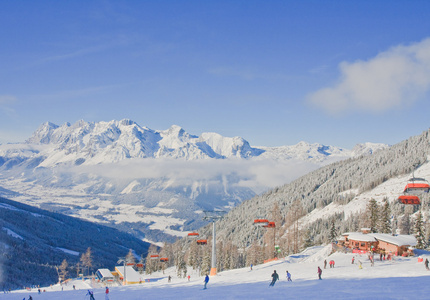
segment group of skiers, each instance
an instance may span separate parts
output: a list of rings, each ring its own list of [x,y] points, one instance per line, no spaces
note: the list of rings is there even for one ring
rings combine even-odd
[[[276,271],[275,269],[272,275],[271,274],[272,279],[271,284],[270,282],[269,286],[274,286],[276,282],[277,281],[279,280],[279,276],[277,272]],[[292,283],[291,274],[287,269],[286,273],[287,281],[291,281]]]

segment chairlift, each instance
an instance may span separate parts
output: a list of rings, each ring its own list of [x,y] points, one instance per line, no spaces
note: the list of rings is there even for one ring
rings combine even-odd
[[[188,237],[191,238],[197,238],[199,235],[199,233],[195,232],[190,232],[192,233],[188,233]]]
[[[168,258],[164,257],[165,258],[160,258],[160,262],[167,262],[170,260]]]
[[[427,180],[423,178],[419,178],[413,177],[408,180],[408,182],[404,189],[404,194],[414,195],[417,194],[428,193],[430,189],[430,186]]]
[[[137,263],[136,266],[138,268],[143,268],[144,264],[143,266],[143,263]]]
[[[207,245],[207,240],[197,240],[197,244],[200,245]]]
[[[420,200],[418,196],[414,195],[401,195],[400,197],[399,195],[398,201],[403,204],[419,205],[420,204]]]
[[[270,222],[266,225],[262,227],[269,228],[275,228],[276,226],[275,227],[275,222]]]
[[[159,255],[157,254],[152,254],[154,255],[150,255],[150,259],[155,260],[155,259],[159,259]]]
[[[270,222],[266,219],[255,219],[253,225],[255,226],[262,227],[266,227],[269,223]]]

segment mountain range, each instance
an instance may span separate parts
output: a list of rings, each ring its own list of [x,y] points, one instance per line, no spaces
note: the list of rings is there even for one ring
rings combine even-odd
[[[350,150],[337,147],[303,142],[290,146],[272,147],[252,146],[242,137],[224,137],[216,133],[203,133],[199,136],[190,134],[176,124],[165,130],[155,130],[141,126],[130,120],[104,122],[91,122],[79,121],[74,124],[67,123],[60,126],[48,122],[41,125],[25,143],[0,145],[0,195],[21,202],[52,211],[108,225],[133,234],[142,239],[155,242],[172,240],[204,225],[203,211],[218,209],[229,210],[244,201],[275,187],[280,186],[321,167],[337,161],[369,155],[379,150],[388,149],[389,145],[370,143],[360,144]]]

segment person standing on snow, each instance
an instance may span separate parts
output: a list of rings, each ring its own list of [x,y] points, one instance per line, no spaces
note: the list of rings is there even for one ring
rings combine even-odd
[[[322,274],[322,270],[318,265],[318,270],[317,271],[319,279],[320,280],[322,280],[321,276]]]
[[[328,261],[324,260],[324,269],[326,269],[327,262]]]
[[[287,276],[287,280],[292,282],[291,275],[288,271],[288,269],[286,272]]]
[[[269,286],[274,286],[276,281],[279,280],[279,276],[276,271],[275,269],[274,272],[271,276],[272,278],[272,280]]]
[[[204,289],[207,289],[207,284],[209,280],[209,277],[207,273],[204,280]]]
[[[425,266],[428,271],[429,269],[429,261],[426,257],[425,264]]]
[[[88,294],[90,296],[90,300],[95,300],[93,293],[91,290],[88,290],[87,296]]]
[[[109,295],[108,297],[109,292],[109,288],[107,287],[106,286],[105,295],[105,300],[109,300]]]

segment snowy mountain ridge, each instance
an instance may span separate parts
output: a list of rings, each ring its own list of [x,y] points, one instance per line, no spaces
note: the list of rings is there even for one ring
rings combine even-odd
[[[269,189],[286,183],[322,166],[330,163],[388,147],[382,144],[359,145],[355,151],[332,146],[302,142],[292,146],[272,147],[253,147],[242,137],[225,137],[216,133],[203,133],[199,136],[192,135],[176,124],[165,130],[154,130],[143,126],[126,119],[120,121],[94,122],[79,121],[73,124],[67,123],[60,126],[47,122],[41,125],[25,143],[0,145],[0,194],[11,199],[95,222],[103,223],[127,231],[131,230],[139,237],[154,241],[163,241],[167,237],[183,236],[187,230],[193,230],[205,224],[202,218],[202,211],[217,209],[229,210],[241,202]]]

